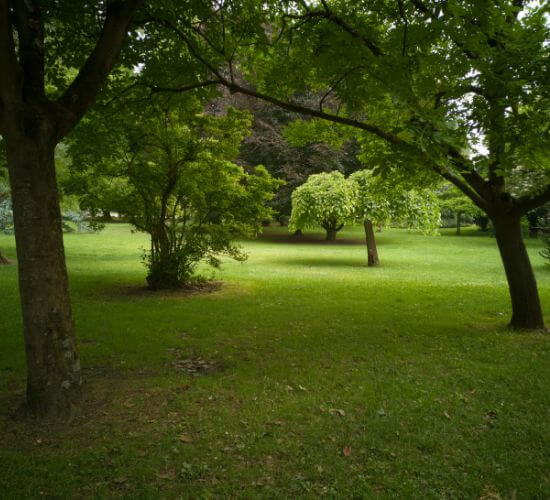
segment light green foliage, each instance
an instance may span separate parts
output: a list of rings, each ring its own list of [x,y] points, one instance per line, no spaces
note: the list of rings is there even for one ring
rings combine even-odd
[[[453,186],[449,184],[444,184],[438,191],[438,196],[439,204],[442,210],[446,210],[454,212],[459,212],[473,216],[474,216],[480,213],[479,208],[474,205],[470,199]]]
[[[270,217],[271,211],[267,205],[279,183],[272,178],[263,167],[259,166],[250,174],[231,161],[238,155],[240,144],[250,125],[250,116],[246,113],[230,108],[224,116],[213,117],[202,113],[202,107],[198,99],[190,98],[175,104],[164,100],[161,105],[125,115],[117,136],[107,132],[99,137],[94,133],[94,143],[89,142],[88,129],[96,126],[95,120],[82,127],[71,148],[75,166],[87,169],[75,179],[92,188],[89,196],[85,187],[83,194],[87,204],[101,208],[105,206],[100,193],[92,189],[98,175],[106,183],[111,175],[117,177],[117,183],[106,194],[114,209],[126,215],[137,230],[149,233],[152,245],[145,258],[149,270],[148,281],[152,288],[175,287],[192,279],[196,265],[203,259],[216,268],[219,264],[219,255],[227,255],[238,260],[244,260],[246,256],[234,242],[236,237],[255,236],[260,230],[262,220]]]
[[[246,76],[253,81],[260,92],[285,100],[307,91],[319,96],[317,105],[307,105],[312,114],[324,112],[355,127],[366,155],[386,156],[406,172],[423,171],[436,172],[461,187],[472,199],[487,198],[482,205],[491,212],[493,195],[486,196],[479,182],[487,181],[499,191],[529,198],[542,192],[550,192],[548,178],[550,75],[547,70],[550,59],[548,8],[545,2],[520,2],[509,0],[489,3],[476,1],[360,2],[348,0],[329,0],[324,2],[276,1],[269,3],[265,9],[273,25],[270,44],[251,45],[242,59]],[[307,128],[312,132],[318,126],[308,123]],[[296,137],[304,136],[308,130],[302,130]]]
[[[304,229],[322,226],[326,231],[338,231],[345,224],[353,219],[355,205],[353,189],[350,184],[345,181],[345,177],[339,172],[312,174],[305,183],[294,191],[292,195],[292,211],[289,223],[289,230]]]
[[[460,225],[463,217],[466,216],[467,220],[471,221],[477,218],[483,217],[484,213],[466,196],[453,185],[446,183],[437,190],[438,203],[444,217],[453,218],[456,220],[457,231],[460,231]]]
[[[440,212],[436,198],[431,190],[407,187],[398,183],[393,183],[383,177],[375,175],[370,170],[363,170],[351,174],[349,178],[354,193],[356,218],[361,221],[369,220],[375,224],[382,224],[391,223],[402,224],[409,228],[420,229],[427,233],[435,233],[440,224]]]

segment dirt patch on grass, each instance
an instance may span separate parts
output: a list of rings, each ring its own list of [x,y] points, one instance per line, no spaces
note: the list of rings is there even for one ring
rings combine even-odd
[[[206,294],[210,294],[219,291],[222,286],[222,281],[206,281],[208,282],[183,285],[178,288],[159,290],[152,290],[145,286],[126,286],[114,288],[109,291],[109,295],[115,298],[172,298]]]
[[[194,376],[202,375],[221,370],[222,368],[221,364],[215,360],[205,359],[200,356],[187,356],[178,348],[168,350],[169,354],[173,357],[171,364],[176,371]]]
[[[48,453],[60,448],[69,446],[92,447],[98,438],[112,434],[121,436],[130,433],[145,435],[165,432],[169,426],[183,417],[173,409],[175,403],[182,398],[187,398],[186,392],[192,387],[189,383],[175,383],[163,388],[152,383],[146,378],[136,379],[123,377],[119,379],[111,372],[109,377],[100,376],[96,379],[89,379],[83,388],[83,398],[79,407],[69,421],[41,421],[28,414],[24,406],[24,394],[20,391],[11,393],[0,401],[4,408],[0,415],[0,445],[3,450]]]

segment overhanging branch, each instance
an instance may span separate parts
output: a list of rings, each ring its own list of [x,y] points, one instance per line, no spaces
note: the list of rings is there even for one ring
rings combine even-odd
[[[517,206],[522,214],[525,214],[549,202],[550,202],[550,184],[548,184],[540,193],[534,196],[525,195],[519,198],[517,202]]]
[[[107,13],[101,34],[92,52],[70,86],[57,102],[66,113],[63,120],[59,124],[58,139],[64,137],[78,122],[92,104],[116,62],[125,39],[131,21],[137,9],[143,0],[113,0],[107,3]]]

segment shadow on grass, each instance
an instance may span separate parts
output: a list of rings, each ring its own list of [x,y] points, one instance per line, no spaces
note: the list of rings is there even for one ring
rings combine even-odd
[[[153,290],[142,284],[136,285],[125,285],[115,284],[112,286],[102,288],[100,292],[103,296],[116,299],[137,299],[166,298],[172,298],[210,294],[219,291],[222,286],[222,281],[208,281],[206,282],[183,286],[176,288],[157,290]]]
[[[292,234],[266,233],[262,233],[256,240],[271,243],[279,243],[303,245],[325,245],[329,247],[338,246],[365,246],[365,242],[364,238],[346,238],[342,237],[338,238],[334,241],[326,241],[323,235],[319,234],[305,234],[301,236],[296,236]],[[390,244],[394,243],[394,239],[383,234],[377,234],[376,236],[378,244]]]
[[[311,268],[320,267],[340,267],[367,268],[367,259],[365,255],[365,259],[325,258],[324,257],[318,258],[291,258],[293,257],[280,259],[276,260],[278,264]]]

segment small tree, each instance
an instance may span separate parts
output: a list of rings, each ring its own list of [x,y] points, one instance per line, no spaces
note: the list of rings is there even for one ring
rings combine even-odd
[[[375,175],[370,170],[363,170],[351,174],[348,180],[354,193],[355,218],[364,224],[368,258],[368,266],[379,266],[379,259],[373,226],[391,222],[403,224],[410,228],[421,229],[426,232],[432,232],[436,230],[440,221],[440,214],[436,199],[432,192],[426,189],[411,189]]]
[[[471,216],[469,217],[483,216],[483,212],[466,196],[457,188],[447,182],[442,187],[438,193],[439,203],[441,210],[454,215],[456,219],[456,235],[461,234],[462,216]]]
[[[354,194],[351,186],[340,172],[323,173],[311,175],[303,185],[296,188],[292,195],[292,211],[289,226],[290,231],[319,226],[326,230],[326,241],[332,241],[336,240],[336,233],[342,229],[345,223],[352,221],[354,210]]]
[[[256,235],[261,229],[261,221],[271,215],[268,205],[279,182],[273,179],[263,167],[256,167],[251,175],[231,161],[237,157],[240,144],[250,125],[249,114],[229,108],[225,116],[215,117],[202,114],[202,107],[197,98],[175,103],[164,102],[162,107],[157,106],[122,117],[119,135],[108,133],[93,134],[89,127],[97,130],[97,122],[93,120],[80,130],[72,146],[75,166],[87,169],[76,185],[91,186],[90,197],[84,192],[86,204],[97,209],[105,207],[105,201],[93,186],[97,178],[117,177],[117,188],[105,191],[111,204],[116,193],[119,199],[114,202],[120,212],[124,212],[136,229],[150,235],[151,243],[144,260],[148,270],[147,281],[151,289],[173,288],[191,282],[197,265],[201,260],[218,267],[220,254],[244,261],[246,256],[234,241],[237,237]]]

